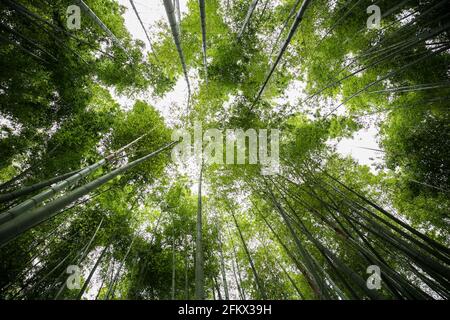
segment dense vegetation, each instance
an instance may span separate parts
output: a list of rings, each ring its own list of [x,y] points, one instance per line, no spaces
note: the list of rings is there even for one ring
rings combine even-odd
[[[4,299],[446,299],[450,297],[450,112],[449,0],[311,0],[254,1],[242,0],[190,0],[180,22],[176,0],[161,0],[168,14],[149,38],[152,47],[148,53],[143,42],[132,38],[123,21],[124,8],[114,0],[84,0],[115,38],[84,12],[80,31],[67,29],[66,10],[75,0],[5,0],[0,2],[0,259],[0,297]],[[206,162],[195,166],[194,174],[171,158],[171,135],[177,127],[190,130],[196,120],[205,128],[280,129],[280,173],[262,176],[259,164],[219,165]],[[372,169],[338,153],[331,142],[350,137],[367,126],[377,126],[384,161]],[[173,105],[177,123],[169,123],[145,95],[160,99],[173,90],[178,80],[188,81],[189,95],[184,103]],[[381,28],[367,29],[367,7],[374,3],[382,9]],[[382,280],[380,290],[367,287],[368,266],[380,266]],[[67,287],[68,266],[81,267],[81,285],[76,289]],[[120,104],[111,93],[134,100],[131,109]],[[140,6],[131,0],[138,16]]]

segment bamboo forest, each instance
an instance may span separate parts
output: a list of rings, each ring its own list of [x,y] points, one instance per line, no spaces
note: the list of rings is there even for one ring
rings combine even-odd
[[[448,300],[450,291],[450,0],[0,0],[0,300]]]

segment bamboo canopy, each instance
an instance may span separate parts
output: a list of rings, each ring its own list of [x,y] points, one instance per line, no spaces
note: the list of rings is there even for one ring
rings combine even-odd
[[[0,6],[0,240],[0,300],[88,299],[110,300],[450,300],[450,143],[450,50],[448,0],[413,1],[325,0],[300,0],[280,1],[164,0],[159,2],[79,0],[69,7],[61,1],[51,2],[4,0]],[[72,30],[70,20],[77,11],[83,9],[80,30]],[[187,109],[181,100],[188,93]],[[144,49],[148,41],[151,55]]]

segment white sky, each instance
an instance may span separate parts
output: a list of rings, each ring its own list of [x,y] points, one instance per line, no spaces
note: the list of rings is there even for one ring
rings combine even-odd
[[[375,173],[378,171],[374,166],[378,164],[383,162],[383,154],[382,152],[364,149],[362,148],[380,149],[377,139],[378,131],[378,127],[372,123],[368,128],[364,128],[356,132],[351,139],[345,138],[335,144],[337,152],[344,156],[350,156],[356,160],[357,160],[359,164],[366,165],[370,166],[372,172]]]

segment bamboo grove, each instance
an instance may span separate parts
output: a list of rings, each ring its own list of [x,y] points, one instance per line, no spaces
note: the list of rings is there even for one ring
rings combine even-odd
[[[135,1],[97,0],[1,0],[0,5],[0,293],[2,299],[352,299],[450,299],[450,130],[449,126],[450,52],[448,0],[333,0],[187,0]],[[193,167],[171,160],[171,150],[179,143],[170,138],[176,128],[191,130],[194,122],[200,120],[204,128],[280,129],[280,173],[262,176],[259,164],[214,164],[204,161]],[[336,144],[369,127],[377,127],[380,158],[370,167],[338,152]],[[67,8],[73,4],[81,8],[81,28],[73,30],[67,27]],[[124,22],[127,9],[145,36],[144,40],[133,39]],[[368,6],[381,7],[380,28],[367,28]],[[367,285],[369,265],[381,270],[381,287],[374,289]],[[161,110],[160,103],[182,84],[185,96]],[[154,5],[164,11],[164,18],[149,26],[145,15]],[[360,152],[369,152],[370,146],[358,145]],[[74,267],[80,271],[77,283]]]

